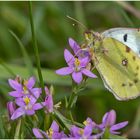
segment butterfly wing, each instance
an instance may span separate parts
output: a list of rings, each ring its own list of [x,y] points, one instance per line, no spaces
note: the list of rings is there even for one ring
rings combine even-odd
[[[99,52],[95,54],[97,59],[98,63],[96,66],[96,67],[100,74],[103,80],[105,87],[113,93],[117,99],[122,100],[126,100],[135,98],[138,96],[140,96],[140,59],[136,53],[130,49],[128,52],[128,47],[116,40],[111,38],[104,38],[102,44],[99,46],[97,47],[101,50]]]
[[[121,42],[126,45],[136,53],[139,55],[140,55],[140,29],[128,28],[114,28],[107,30],[101,34],[105,37],[110,37],[115,39]]]

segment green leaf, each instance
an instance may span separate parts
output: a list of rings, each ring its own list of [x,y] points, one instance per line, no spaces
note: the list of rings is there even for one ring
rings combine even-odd
[[[117,135],[110,134],[110,137],[108,138],[113,139],[127,139],[125,137]]]
[[[3,121],[2,114],[0,114],[0,138],[4,138],[5,134],[4,125]]]
[[[68,130],[70,130],[70,129],[72,125],[71,121],[64,117],[59,111],[55,110],[54,111],[55,117],[58,118],[56,119],[60,121],[58,122],[61,122],[64,127]]]
[[[15,139],[19,139],[20,137],[21,124],[21,120],[22,122],[21,117],[18,121],[17,126],[15,130],[14,140]]]
[[[34,74],[33,67],[31,60],[23,44],[18,37],[13,31],[9,30],[9,31],[11,34],[17,41],[20,47],[22,54],[24,58],[24,62],[28,69],[29,73],[30,76]]]

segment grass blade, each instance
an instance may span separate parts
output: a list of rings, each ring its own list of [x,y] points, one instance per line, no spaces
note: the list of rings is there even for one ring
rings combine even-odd
[[[14,38],[15,38],[19,45],[23,56],[24,58],[24,62],[27,67],[29,71],[29,75],[31,76],[34,75],[33,66],[30,58],[23,44],[17,36],[13,31],[9,30],[9,31]]]

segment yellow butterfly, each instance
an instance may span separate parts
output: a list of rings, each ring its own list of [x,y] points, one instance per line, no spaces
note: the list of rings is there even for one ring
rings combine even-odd
[[[96,32],[91,31],[85,33],[85,38],[86,44],[85,42],[86,47],[92,48],[93,50],[93,56],[92,58],[95,65],[97,69],[100,74],[105,86],[109,91],[113,93],[118,100],[126,100],[135,98],[139,96],[140,96],[140,56],[139,58],[140,50],[140,30],[138,29],[124,28],[114,28],[106,31],[100,34]]]

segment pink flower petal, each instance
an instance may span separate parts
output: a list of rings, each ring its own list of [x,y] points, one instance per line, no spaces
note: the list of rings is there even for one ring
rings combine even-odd
[[[85,126],[84,130],[84,134],[83,135],[88,138],[89,137],[91,136],[93,130],[93,126],[91,125],[92,124]]]
[[[49,87],[45,87],[45,89],[46,95],[50,95],[50,92],[48,88]]]
[[[30,100],[30,104],[32,105],[36,103],[35,102],[37,101],[37,98],[32,95],[29,96]]]
[[[72,75],[73,80],[77,83],[79,84],[82,80],[82,73],[80,72],[73,72]]]
[[[109,111],[106,119],[106,124],[107,126],[111,126],[115,124],[116,120],[116,112],[114,110],[110,110],[112,111]]]
[[[106,123],[107,117],[109,112],[106,112],[103,117],[102,122],[102,123]]]
[[[74,57],[66,48],[64,51],[64,56],[65,60],[69,66],[72,66],[74,62]]]
[[[20,84],[15,80],[9,79],[8,81],[10,86],[14,89],[17,90],[22,90],[22,85]]]
[[[87,69],[83,69],[81,72],[85,75],[92,78],[97,78],[97,76]]]
[[[89,58],[87,57],[83,58],[82,58],[80,62],[80,66],[82,67],[86,67],[89,62]]]
[[[21,116],[25,114],[25,113],[24,109],[20,107],[21,108],[16,109],[16,110],[11,117],[11,120],[14,120]]]
[[[72,137],[74,137],[79,138],[80,134],[77,132],[79,132],[81,128],[77,127],[78,126],[73,125],[70,130]]]
[[[69,67],[66,67],[56,70],[56,74],[63,75],[67,75],[72,73],[73,71],[73,69]]]
[[[25,102],[24,104],[23,98],[16,98],[15,101],[18,106],[23,107],[25,106]]]
[[[33,110],[38,110],[44,107],[44,105],[40,103],[37,103],[33,105]]]
[[[42,92],[40,88],[32,88],[30,91],[31,95],[32,95],[37,99],[38,99],[41,93]]]
[[[69,38],[69,44],[72,49],[76,55],[78,52],[79,49],[80,51],[80,46],[75,42],[77,41],[75,41],[71,38]]]
[[[49,96],[48,94],[45,100],[45,106],[46,106],[48,111],[51,112],[53,112],[53,99],[51,93]]]
[[[110,129],[110,133],[113,134],[117,135],[121,133],[116,131],[111,131]]]
[[[8,103],[7,101],[7,107],[9,118],[11,118],[11,117],[15,111],[16,110],[16,106],[14,102],[13,101],[9,101]]]
[[[36,113],[35,112],[34,110],[26,110],[26,114],[28,115],[32,115]]]
[[[24,95],[20,93],[22,92],[16,91],[11,91],[13,92],[9,92],[9,95],[13,97],[20,97]]]
[[[59,127],[57,123],[55,122],[57,121],[53,121],[51,125],[52,130],[56,132],[59,132]]]
[[[38,139],[40,139],[38,138],[43,139],[43,137],[40,131],[38,130],[40,129],[34,128],[33,127],[33,132],[36,138]]]
[[[124,121],[126,122],[123,122],[116,124],[111,127],[111,131],[114,131],[120,129],[124,127],[128,124],[128,121]]]
[[[33,87],[35,84],[35,77],[31,77],[31,79],[30,77],[26,86],[28,87],[28,89],[34,88]]]

